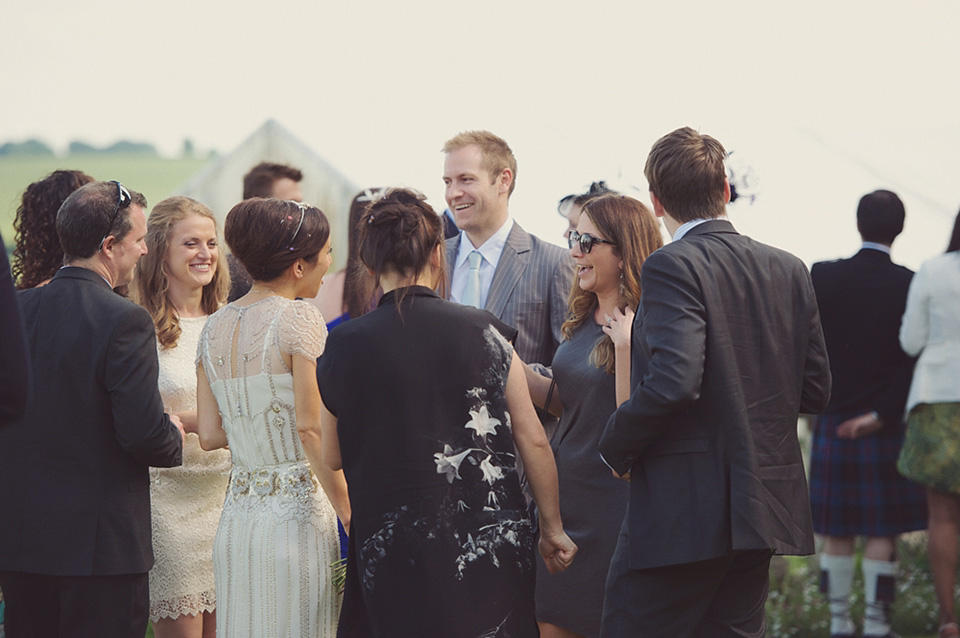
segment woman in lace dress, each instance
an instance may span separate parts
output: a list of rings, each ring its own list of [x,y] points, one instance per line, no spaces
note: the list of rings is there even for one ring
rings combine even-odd
[[[361,221],[360,256],[385,290],[376,310],[336,327],[317,369],[324,405],[323,428],[325,460],[346,473],[353,507],[343,612],[340,619],[340,637],[525,638],[539,635],[534,615],[535,535],[518,480],[516,454],[518,450],[540,510],[540,552],[551,572],[566,569],[577,549],[563,531],[557,500],[557,477],[552,455],[528,394],[521,367],[509,341],[517,332],[488,312],[446,301],[432,291],[445,275],[442,221],[417,193],[397,189],[371,204]]]
[[[151,313],[157,332],[160,392],[167,410],[178,415],[190,430],[196,427],[196,383],[195,356],[201,331],[208,317],[225,302],[230,280],[219,253],[216,220],[208,207],[188,197],[172,197],[159,202],[149,215],[147,237],[148,253],[139,261],[131,296]],[[220,516],[230,463],[229,451],[204,454],[195,435],[185,437],[182,468],[151,469],[151,504],[153,545],[156,563],[149,573],[150,616],[156,638],[212,638],[215,633],[215,595],[212,560],[213,539]]]
[[[297,299],[314,297],[331,262],[328,223],[322,212],[315,207],[288,201],[254,198],[240,203],[228,213],[224,235],[233,253],[254,279],[250,292],[214,313],[201,334],[197,363],[198,431],[203,449],[214,450],[229,444],[234,464],[213,552],[218,607],[217,636],[233,638],[334,637],[339,613],[338,595],[331,582],[338,557],[337,514],[349,525],[349,508],[343,475],[321,465],[320,400],[316,377],[316,360],[323,351],[326,335],[323,319],[316,307]]]
[[[536,594],[537,612],[542,638],[575,638],[579,636],[599,637],[607,574],[629,498],[629,483],[614,477],[599,455],[598,444],[610,415],[630,395],[631,359],[631,327],[641,291],[640,274],[645,258],[664,243],[655,215],[637,199],[608,193],[584,198],[578,206],[577,223],[567,238],[578,273],[570,294],[569,316],[562,328],[564,338],[551,364],[556,385],[547,409],[561,418],[551,443],[556,459],[560,490],[560,507],[567,531],[582,552],[574,565],[558,577],[548,574],[545,569],[538,569]],[[544,407],[552,380],[524,367],[534,404]]]

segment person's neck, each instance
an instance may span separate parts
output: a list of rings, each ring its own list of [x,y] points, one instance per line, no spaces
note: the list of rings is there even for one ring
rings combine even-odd
[[[491,227],[478,230],[468,230],[464,231],[467,237],[474,248],[479,248],[489,240],[494,235],[503,228],[503,227],[509,220],[508,209],[504,209],[499,217],[500,222]]]
[[[181,318],[193,318],[206,316],[202,306],[203,287],[197,287],[188,289],[173,282],[168,282],[167,297]]]
[[[116,283],[116,278],[108,265],[99,258],[99,254],[94,254],[92,257],[83,259],[76,259],[64,264],[65,266],[82,268],[93,271],[107,281],[112,289],[121,284]]]
[[[601,295],[597,295],[597,309],[595,315],[595,320],[600,324],[604,323],[607,316],[614,317],[614,311],[620,307],[620,298],[617,290],[615,290]]]
[[[252,302],[264,297],[273,295],[290,299],[296,299],[296,282],[288,277],[283,279],[266,282],[255,280],[246,296],[253,296]]]
[[[429,267],[414,277],[407,275],[401,275],[393,272],[385,273],[381,273],[379,280],[384,293],[385,294],[402,287],[417,286],[424,286],[432,289],[435,284],[435,276]]]
[[[662,217],[663,222],[671,238],[671,239],[675,236],[676,232],[683,223],[676,220],[668,213],[664,213]]]

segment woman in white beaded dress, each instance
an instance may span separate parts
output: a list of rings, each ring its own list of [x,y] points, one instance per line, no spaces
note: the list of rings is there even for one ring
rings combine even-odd
[[[202,332],[197,360],[198,432],[203,449],[212,450],[229,444],[234,464],[213,551],[218,605],[217,636],[233,638],[334,637],[339,613],[339,596],[332,583],[334,564],[339,558],[337,514],[348,529],[350,512],[343,472],[334,472],[321,462],[320,400],[315,367],[327,337],[323,319],[316,307],[303,300],[314,297],[331,262],[328,221],[316,207],[282,200],[253,198],[236,205],[227,216],[224,235],[232,252],[254,279],[250,292],[214,313]]]
[[[167,411],[176,413],[188,427],[196,422],[196,383],[195,360],[200,333],[208,317],[225,302],[229,288],[229,274],[219,254],[216,219],[208,207],[188,197],[172,197],[157,203],[149,217],[147,237],[148,252],[139,263],[132,291],[133,298],[150,312],[156,328],[159,364],[159,388]],[[215,594],[212,558],[213,539],[220,516],[230,465],[230,453],[225,450],[206,455],[194,434],[185,438],[182,468],[152,468],[151,499],[153,545],[156,562],[149,575],[150,616],[156,638],[212,638],[215,634]]]

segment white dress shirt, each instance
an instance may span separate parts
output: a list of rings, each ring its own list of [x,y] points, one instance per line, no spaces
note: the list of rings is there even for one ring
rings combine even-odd
[[[450,288],[450,295],[452,300],[461,303],[462,296],[466,285],[469,267],[466,263],[471,252],[477,250],[482,256],[480,267],[480,308],[484,307],[497,265],[514,222],[509,217],[500,229],[479,247],[474,247],[464,231],[460,232],[459,245]]]
[[[698,218],[684,223],[677,228],[672,239],[674,241],[678,241],[693,228],[703,223],[711,221],[722,220],[727,220],[726,215],[714,218]]]

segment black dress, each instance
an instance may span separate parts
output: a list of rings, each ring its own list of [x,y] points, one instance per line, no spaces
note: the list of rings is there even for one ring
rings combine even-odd
[[[587,636],[599,636],[607,575],[629,499],[629,483],[615,477],[599,455],[599,439],[610,416],[616,408],[615,376],[591,363],[590,356],[595,344],[604,337],[602,327],[589,320],[573,330],[572,338],[561,343],[553,360],[552,367],[563,409],[557,430],[551,441],[556,460],[559,483],[559,503],[565,531],[578,547],[578,555],[568,569],[558,574],[550,574],[542,560],[537,562],[536,614],[538,619]]]
[[[316,371],[324,404],[338,419],[338,434],[352,510],[346,587],[338,636],[409,636],[461,638],[538,636],[533,600],[535,576],[534,535],[517,478],[515,451],[504,391],[516,332],[487,312],[445,301],[425,287],[410,287],[398,309],[396,290],[384,295],[377,309],[332,331]]]

